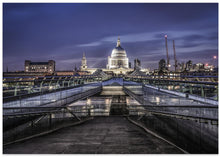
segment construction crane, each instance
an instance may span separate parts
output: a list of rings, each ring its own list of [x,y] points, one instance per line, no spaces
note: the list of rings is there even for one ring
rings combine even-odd
[[[167,61],[167,65],[168,71],[170,66],[169,59],[168,50],[167,39],[167,35],[165,35],[165,41],[166,49]]]
[[[174,65],[175,69],[175,73],[177,70],[177,65],[178,67],[177,62],[176,56],[175,45],[175,41],[173,39],[173,46],[174,58],[175,64]]]

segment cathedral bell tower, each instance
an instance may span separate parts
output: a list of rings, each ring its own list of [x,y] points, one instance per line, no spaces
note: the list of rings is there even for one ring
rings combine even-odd
[[[83,53],[83,57],[81,61],[81,69],[80,67],[81,71],[83,71],[87,69],[87,61],[85,55],[85,53]]]

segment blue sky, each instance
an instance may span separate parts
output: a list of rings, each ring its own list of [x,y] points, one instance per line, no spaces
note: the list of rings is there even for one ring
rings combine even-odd
[[[218,54],[218,3],[178,3],[174,4],[170,3],[110,3],[35,3],[3,3],[3,59],[4,71],[8,65],[9,71],[24,70],[24,60],[45,61],[52,59],[56,61],[56,70],[72,70],[76,64],[79,68],[81,60],[82,53],[85,52],[88,62],[88,67],[105,67],[107,63],[107,58],[111,53],[112,49],[116,46],[117,37],[120,36],[122,46],[126,51],[130,61],[133,67],[133,61],[136,57],[141,60],[143,68],[158,68],[158,63],[160,59],[166,59],[165,40],[163,35],[168,34],[168,48],[172,66],[174,64],[173,57],[172,40],[175,40],[176,50],[178,62],[185,62],[192,59],[193,63],[203,62],[202,63],[217,64],[212,57]]]

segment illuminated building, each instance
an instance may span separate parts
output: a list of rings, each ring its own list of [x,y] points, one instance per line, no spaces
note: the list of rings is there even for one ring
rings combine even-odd
[[[83,53],[83,57],[81,63],[81,69],[80,67],[81,71],[83,71],[87,69],[87,61],[85,55],[85,53]]]
[[[126,51],[121,47],[120,42],[120,38],[118,38],[117,45],[112,51],[111,57],[110,55],[108,58],[107,70],[108,69],[113,69],[124,68],[128,69],[129,67],[129,60],[127,56]]]
[[[50,73],[54,73],[55,69],[55,61],[51,60],[50,60],[47,62],[33,62],[29,60],[25,60],[25,68],[24,66],[25,70],[23,71],[28,72],[41,72]]]
[[[115,75],[124,75],[133,72],[134,70],[135,69],[131,68],[131,63],[129,66],[129,60],[127,56],[126,51],[121,47],[120,38],[118,38],[116,47],[112,50],[111,56],[108,57],[108,62],[106,68],[89,68],[87,66],[87,61],[84,53],[82,58],[80,71],[88,72],[91,74],[95,73],[97,69],[99,69],[106,73],[106,74]],[[138,69],[144,73],[149,73],[149,69],[141,69],[140,65],[140,61],[138,59],[137,62],[136,68],[139,67]]]

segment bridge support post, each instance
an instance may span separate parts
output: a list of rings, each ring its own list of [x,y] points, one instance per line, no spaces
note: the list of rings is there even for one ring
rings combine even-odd
[[[84,84],[84,79],[81,79],[81,84]]]
[[[183,92],[183,84],[180,84],[180,92]]]
[[[31,87],[29,87],[28,90],[28,94],[32,93],[31,92]]]
[[[71,85],[72,87],[72,85],[75,86],[75,79],[73,77]]]
[[[61,77],[57,80],[55,88],[56,90],[58,85],[59,85],[59,81]]]
[[[46,81],[46,77],[44,77],[44,78],[40,84],[40,92],[42,92],[42,88],[44,81],[45,79]]]
[[[64,88],[65,81],[62,81],[62,88]]]
[[[42,91],[43,81],[40,83],[40,93]]]
[[[14,96],[17,96],[17,91],[19,86],[19,82],[17,82],[15,88],[14,92]],[[21,79],[23,78],[19,79],[19,81],[23,80]]]
[[[65,82],[67,78],[66,76],[62,82],[62,88],[66,87],[65,86]]]
[[[71,77],[68,82],[68,88],[70,86],[70,82],[73,77]]]
[[[54,78],[53,76],[49,84],[49,89],[51,85],[53,80],[54,80]]]
[[[203,85],[201,85],[201,97],[205,97]]]
[[[17,86],[16,84],[14,91],[14,96],[17,96]]]
[[[190,90],[190,94],[193,94],[193,90],[191,89],[194,87],[190,86],[189,88]]]

